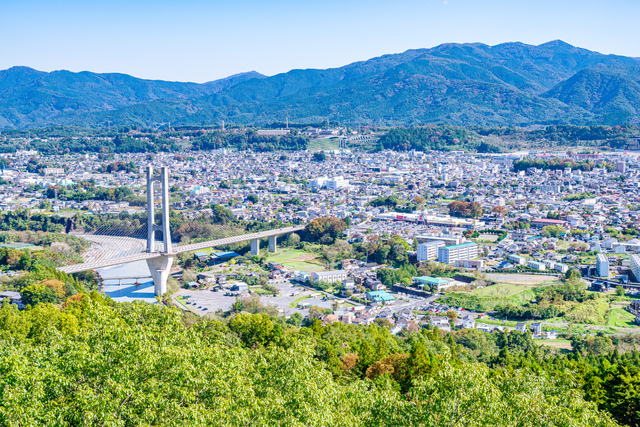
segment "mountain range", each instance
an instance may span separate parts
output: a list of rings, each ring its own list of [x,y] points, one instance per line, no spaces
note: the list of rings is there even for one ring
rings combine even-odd
[[[55,125],[77,125],[96,126],[133,124],[147,126],[170,122],[174,125],[208,125],[221,123],[259,124],[277,121],[317,122],[329,119],[351,124],[411,125],[430,123],[490,126],[548,124],[620,124],[640,121],[640,59],[603,54],[572,46],[561,41],[553,41],[536,46],[519,43],[508,43],[492,46],[477,43],[463,44],[445,44],[429,49],[418,49],[383,56],[337,68],[296,70],[268,77],[253,71],[202,84],[145,80],[122,74],[75,73],[67,71],[43,72],[24,67],[14,67],[0,72],[0,129]]]

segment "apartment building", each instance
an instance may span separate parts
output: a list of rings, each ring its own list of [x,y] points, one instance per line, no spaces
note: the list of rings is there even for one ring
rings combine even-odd
[[[439,248],[444,247],[445,243],[441,240],[434,241],[430,241],[422,243],[417,246],[417,257],[418,261],[425,261],[434,260],[438,258],[438,252]]]
[[[450,264],[455,262],[457,260],[466,260],[476,258],[478,257],[478,246],[476,243],[468,242],[461,244],[441,247],[438,251],[438,261],[442,263]]]

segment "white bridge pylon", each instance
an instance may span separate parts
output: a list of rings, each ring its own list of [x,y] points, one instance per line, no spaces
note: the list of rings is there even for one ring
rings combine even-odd
[[[154,292],[157,297],[163,295],[167,289],[167,281],[174,258],[176,254],[247,241],[251,241],[251,255],[259,255],[259,239],[268,238],[269,252],[274,252],[276,248],[276,239],[278,235],[283,235],[303,230],[303,226],[281,228],[260,232],[174,247],[172,245],[169,224],[169,196],[168,171],[167,167],[162,167],[159,176],[153,176],[153,168],[149,166],[146,173],[147,177],[147,200],[148,222],[147,243],[146,252],[107,259],[65,266],[57,269],[69,274],[124,264],[137,261],[146,260],[154,283]],[[154,182],[161,182],[162,217],[160,226],[155,224],[154,201]],[[158,252],[155,248],[155,234],[156,230],[161,230],[163,235],[163,250]]]

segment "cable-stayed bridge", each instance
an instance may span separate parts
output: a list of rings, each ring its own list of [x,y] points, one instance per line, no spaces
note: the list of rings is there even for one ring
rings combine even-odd
[[[147,167],[147,234],[146,245],[141,244],[144,240],[118,237],[117,250],[93,253],[86,257],[85,262],[57,268],[67,273],[74,273],[124,264],[137,261],[146,260],[153,279],[155,295],[163,295],[166,291],[167,281],[174,258],[176,254],[247,241],[251,242],[251,255],[259,255],[260,240],[267,237],[269,252],[276,251],[277,237],[305,229],[301,226],[281,228],[253,233],[227,237],[196,243],[174,246],[171,241],[169,223],[169,199],[168,168],[162,167],[159,175],[154,177],[152,167]],[[161,190],[162,212],[160,224],[155,224],[154,187],[154,182],[160,182]],[[164,237],[162,242],[155,242],[155,233],[159,229]]]

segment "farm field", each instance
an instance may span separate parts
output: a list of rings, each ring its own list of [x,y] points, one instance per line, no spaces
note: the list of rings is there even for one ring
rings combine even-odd
[[[294,249],[286,249],[280,252],[268,256],[268,261],[276,262],[290,269],[303,271],[309,273],[321,271],[325,270],[324,266],[318,255],[300,250]]]

